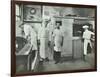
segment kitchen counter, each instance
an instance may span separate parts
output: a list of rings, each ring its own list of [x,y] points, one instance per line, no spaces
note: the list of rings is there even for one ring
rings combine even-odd
[[[72,44],[73,42],[72,46],[73,44],[73,53],[72,54],[74,59],[79,59],[83,58],[83,46],[84,48],[83,44],[82,39],[81,37],[73,37]]]
[[[16,52],[16,71],[18,72],[31,70],[31,55],[32,57],[31,50],[31,46],[28,42],[17,54]],[[34,60],[34,59],[33,58],[33,60]]]
[[[39,60],[39,54],[37,50],[33,59],[33,54],[31,52],[31,47],[30,43],[28,43],[17,53],[16,54],[16,71],[17,73],[22,72],[31,71],[32,70],[36,71],[38,66]]]

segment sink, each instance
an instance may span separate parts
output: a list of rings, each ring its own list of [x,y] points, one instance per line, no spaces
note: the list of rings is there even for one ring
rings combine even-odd
[[[16,53],[18,53],[25,45],[25,44],[29,43],[28,42],[25,38],[17,36],[16,39]]]

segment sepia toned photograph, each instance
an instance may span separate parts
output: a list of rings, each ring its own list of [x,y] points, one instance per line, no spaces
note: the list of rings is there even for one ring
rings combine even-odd
[[[12,40],[12,48],[12,70],[14,71],[14,75],[20,76],[23,75],[30,75],[47,74],[64,73],[77,72],[81,72],[96,71],[96,57],[97,53],[96,48],[96,25],[96,6],[84,5],[64,4],[51,3],[33,2],[29,2],[13,1],[12,4]]]

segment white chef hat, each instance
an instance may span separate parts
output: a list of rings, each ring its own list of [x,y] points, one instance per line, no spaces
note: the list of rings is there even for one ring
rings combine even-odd
[[[89,28],[89,26],[85,25],[82,27],[85,29]]]
[[[48,21],[52,18],[50,16],[43,16],[43,21]]]

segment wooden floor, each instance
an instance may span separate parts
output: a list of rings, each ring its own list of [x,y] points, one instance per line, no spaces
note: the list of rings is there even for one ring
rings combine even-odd
[[[39,72],[43,72],[56,71],[69,70],[76,70],[85,69],[89,69],[94,68],[94,53],[90,53],[92,54],[89,54],[85,57],[86,61],[85,61],[82,59],[73,59],[70,57],[62,57],[61,62],[62,63],[55,64],[54,60],[51,58],[49,62],[44,62],[39,64],[38,71]]]

